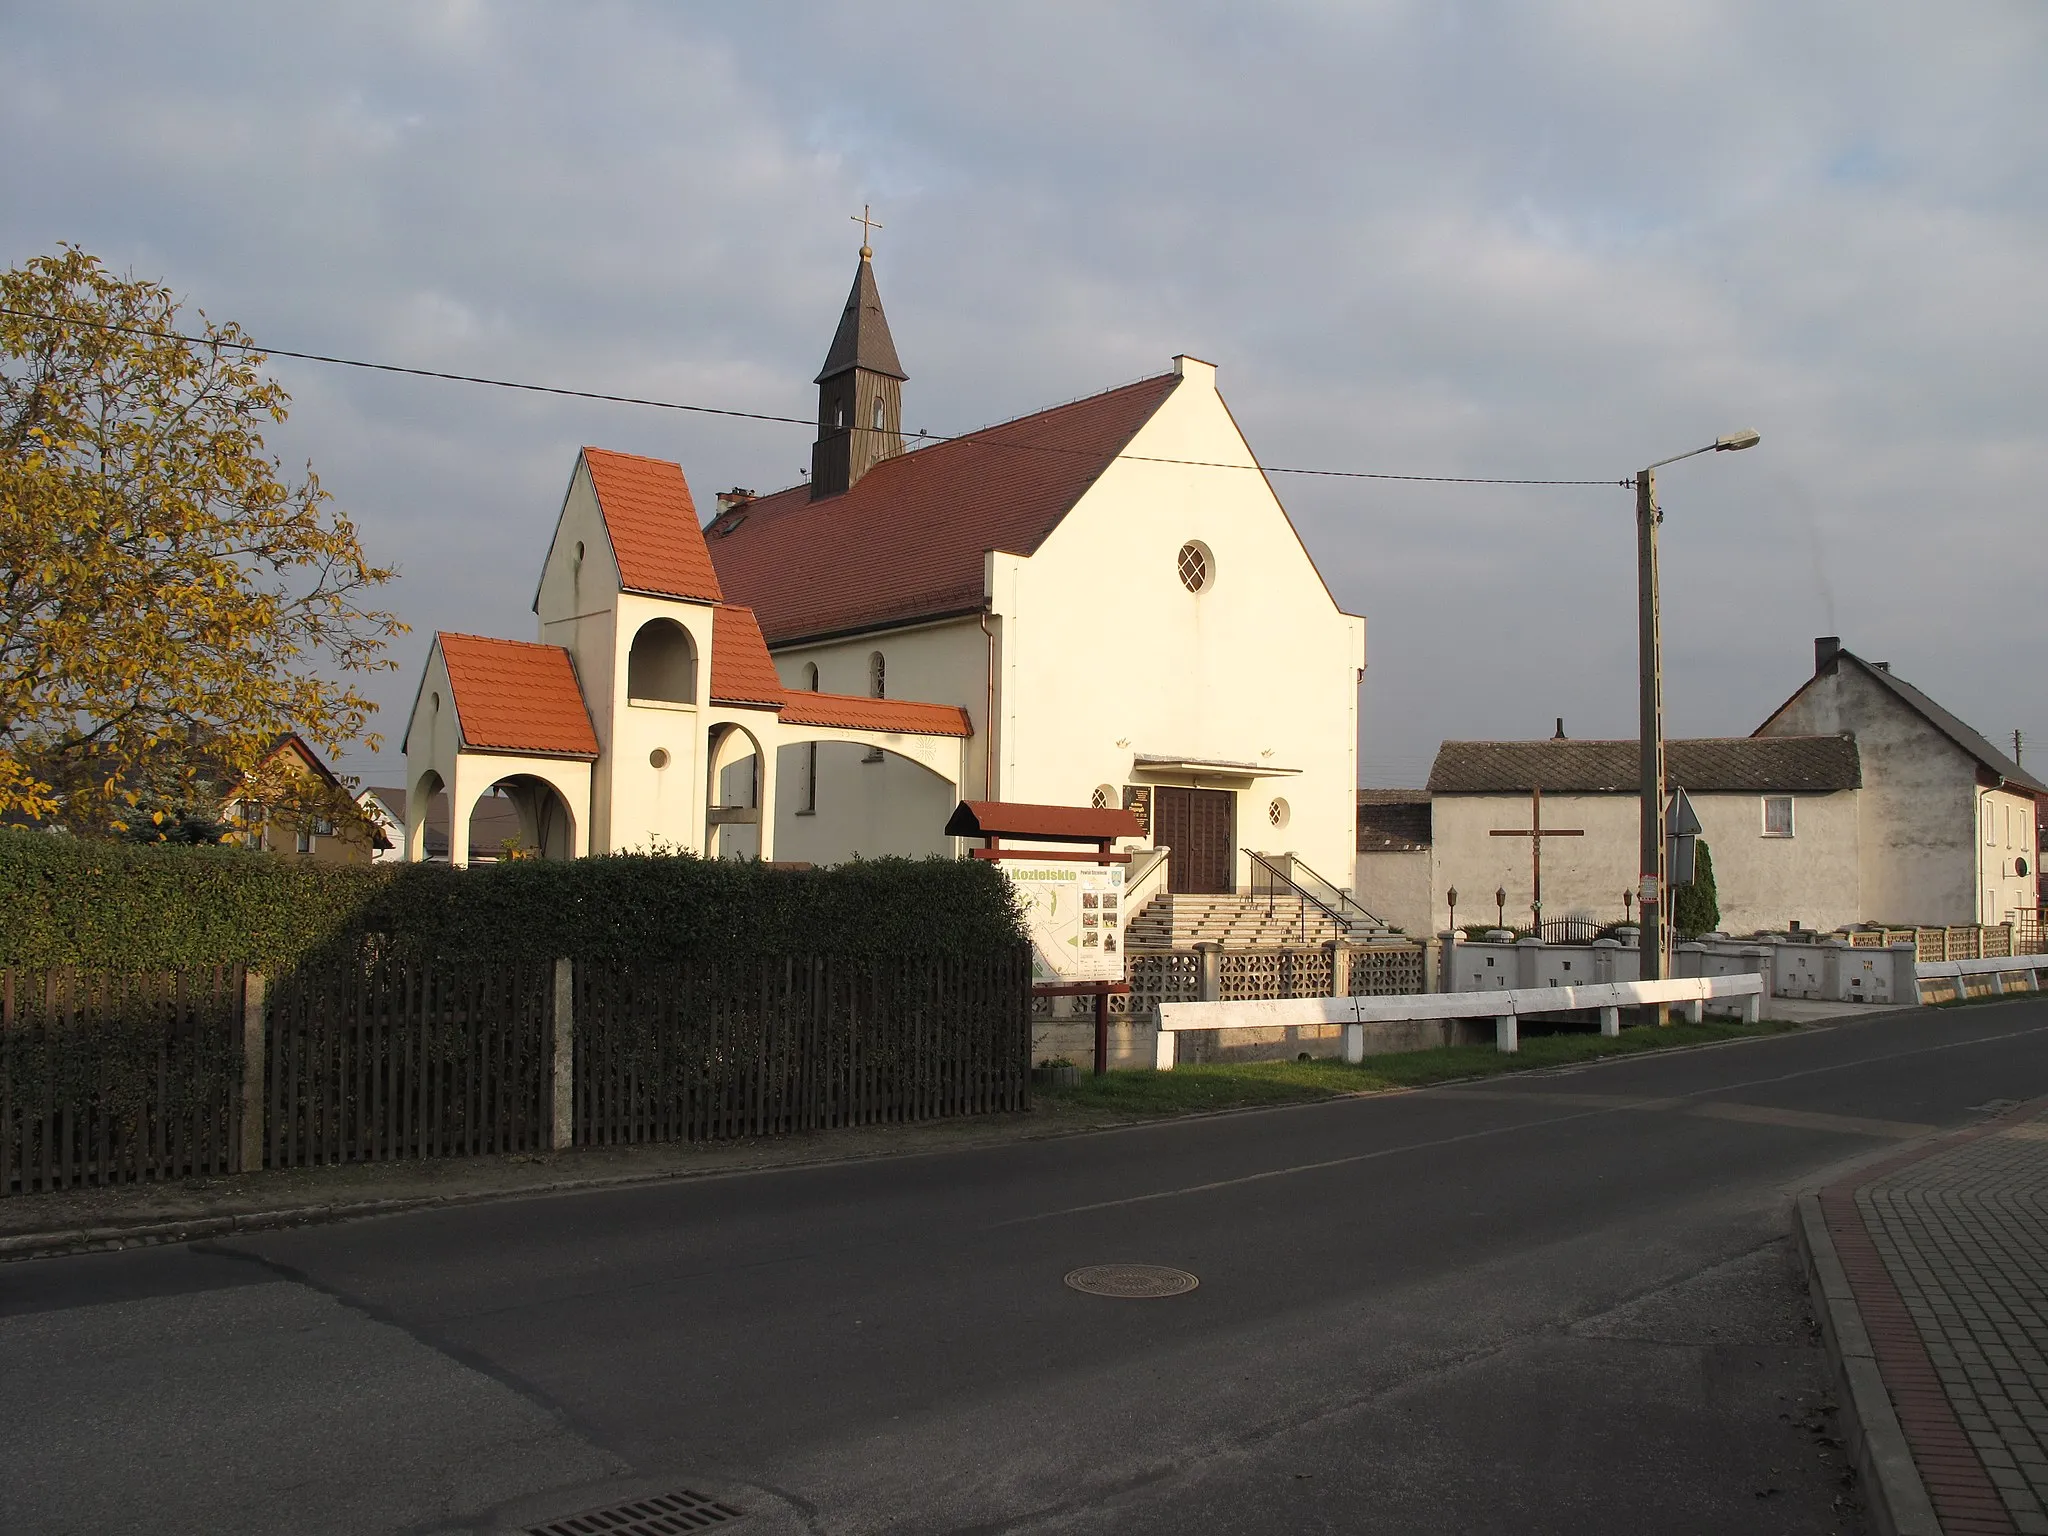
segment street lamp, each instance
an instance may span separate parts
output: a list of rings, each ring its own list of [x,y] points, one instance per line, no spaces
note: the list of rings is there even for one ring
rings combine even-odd
[[[1662,918],[1666,898],[1665,770],[1661,688],[1661,630],[1657,530],[1662,515],[1655,501],[1655,469],[1707,452],[1740,451],[1757,445],[1760,433],[1746,429],[1725,434],[1708,445],[1648,465],[1635,476],[1639,577],[1640,806],[1640,975],[1643,980],[1657,980],[1663,975],[1664,924]],[[1663,1024],[1665,1004],[1643,1004],[1642,1023]]]

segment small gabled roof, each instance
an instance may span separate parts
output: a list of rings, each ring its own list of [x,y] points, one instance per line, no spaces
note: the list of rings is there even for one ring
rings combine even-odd
[[[837,374],[858,368],[902,380],[907,378],[898,358],[880,300],[869,257],[864,248],[849,296],[823,366],[813,383],[821,383]]]
[[[773,708],[781,706],[786,695],[751,609],[722,603],[714,609],[710,693],[711,703]]]
[[[1432,794],[1523,794],[1538,786],[1547,793],[1636,793],[1639,788],[1639,744],[1632,740],[1544,740],[1524,741],[1447,741],[1441,744],[1427,787]],[[1855,740],[1847,735],[1688,739],[1666,741],[1666,781],[1694,793],[1828,793],[1861,788],[1860,760]]]
[[[581,449],[625,591],[714,603],[722,598],[718,575],[707,550],[694,503],[680,464],[587,446]]]
[[[984,556],[989,550],[1033,554],[1180,383],[1170,372],[884,460],[844,492],[814,499],[802,483],[734,509],[713,524],[709,550],[726,595],[755,609],[767,640],[778,645],[979,610],[984,599]]]
[[[466,749],[595,760],[599,748],[568,650],[558,646],[442,632],[434,636],[448,674],[462,744]]]
[[[1832,660],[1814,675],[1817,680],[1844,662],[1852,663],[1861,673],[1905,704],[1981,766],[2013,786],[2038,794],[2048,794],[2048,786],[1997,749],[1989,740],[1915,686],[1894,675],[1888,666],[1871,663],[1844,648],[1835,650]],[[1762,733],[1816,679],[1809,679],[1757,729]]]
[[[985,801],[961,801],[944,828],[946,835],[960,837],[1008,837],[1040,842],[1093,843],[1143,835],[1143,829],[1133,811],[1118,807],[1102,808]]]

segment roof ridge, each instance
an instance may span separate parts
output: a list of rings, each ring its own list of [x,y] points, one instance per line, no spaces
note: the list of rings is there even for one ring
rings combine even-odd
[[[986,424],[964,432],[927,438],[885,462],[901,463],[948,448],[972,444],[989,433],[1103,399],[1141,386],[1180,377],[1171,370],[1131,378],[1119,384]],[[755,498],[746,509],[751,513],[763,503],[809,487],[809,482],[802,480]],[[919,438],[922,434],[905,431],[902,435],[907,441]],[[817,500],[828,501],[849,493],[836,492]],[[1054,451],[1033,448],[1029,451]],[[1120,449],[1112,458],[1121,457]]]
[[[519,640],[504,637],[480,635],[467,632],[436,630],[435,639],[475,640],[503,646],[514,646],[567,652],[568,647],[551,642]]]

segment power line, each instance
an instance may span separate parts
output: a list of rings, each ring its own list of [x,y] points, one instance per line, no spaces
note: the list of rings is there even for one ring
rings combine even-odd
[[[809,418],[695,404],[372,361],[265,346],[252,342],[234,341],[0,306],[1,315],[256,354],[263,358],[282,357],[348,368],[597,402],[808,427],[818,425]],[[1260,471],[1269,475],[1448,484],[1546,486],[1617,486],[1633,489],[1634,479],[1568,479],[1431,475],[1323,469],[1209,461],[1120,453],[1114,459],[1175,466]],[[995,442],[986,445],[1016,451],[1080,455],[1085,451],[1038,444]],[[922,442],[955,442],[991,429],[983,428],[974,433],[951,434],[920,432],[914,435]],[[854,426],[851,431],[883,430]]]

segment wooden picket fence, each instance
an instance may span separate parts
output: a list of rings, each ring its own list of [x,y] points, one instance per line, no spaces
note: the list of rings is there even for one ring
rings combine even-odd
[[[339,1163],[534,1151],[549,1146],[552,962],[541,960],[483,966],[418,963],[368,956],[347,962],[305,969],[270,985],[267,1001],[263,1164],[275,1168]]]
[[[229,1172],[236,1165],[241,1125],[243,973],[236,967],[177,973],[102,975],[71,970],[0,971],[0,1194]]]
[[[1023,948],[966,961],[924,956],[878,958],[816,957],[774,959],[729,971],[579,968],[575,1008],[575,1143],[586,1145],[763,1135],[1018,1109],[1025,1103],[1029,1065],[1029,955]]]
[[[412,963],[367,951],[270,981],[231,968],[163,976],[0,971],[0,1194],[298,1166],[523,1152],[563,1147],[760,1135],[1016,1109],[1025,1104],[1029,1064],[1029,956],[1023,946],[978,958],[797,956],[732,967],[600,967],[545,960],[483,965]]]

